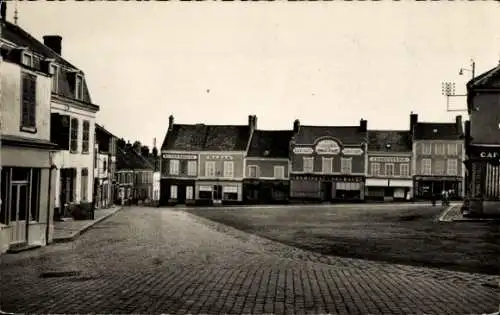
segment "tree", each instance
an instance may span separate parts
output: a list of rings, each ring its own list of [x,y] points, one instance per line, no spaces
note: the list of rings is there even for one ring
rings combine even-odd
[[[126,144],[126,141],[122,138],[118,139],[117,138],[116,144],[117,142],[117,146],[121,148],[125,148]]]
[[[140,141],[135,141],[132,146],[134,150],[135,150],[140,153],[141,151],[142,145]]]
[[[140,151],[142,156],[147,157],[149,156],[150,150],[148,146],[145,145],[141,147]]]

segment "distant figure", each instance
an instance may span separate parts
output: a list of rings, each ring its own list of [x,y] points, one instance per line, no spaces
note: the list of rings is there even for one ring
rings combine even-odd
[[[442,193],[442,204],[443,206],[447,206],[449,203],[448,198],[449,200],[449,191],[447,190],[443,190]]]

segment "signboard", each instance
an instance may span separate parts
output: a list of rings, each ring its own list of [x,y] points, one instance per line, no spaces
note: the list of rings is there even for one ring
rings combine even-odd
[[[492,159],[496,159],[500,158],[500,154],[497,152],[486,152],[482,151],[484,152],[480,152],[480,157],[483,158]]]
[[[208,155],[206,159],[209,160],[233,160],[233,156],[229,155],[218,155],[212,154],[214,155]]]
[[[329,139],[327,140],[323,140],[318,142],[315,148],[316,153],[319,154],[324,154],[324,155],[328,154],[335,155],[340,153],[341,149],[339,145],[336,141]]]
[[[375,157],[370,157],[369,160],[371,162],[376,162],[395,163],[408,163],[410,162],[410,158],[409,157],[405,157],[387,156],[379,156]]]
[[[163,158],[166,159],[170,159],[187,160],[193,160],[197,159],[197,155],[179,154],[163,154]]]
[[[330,175],[317,175],[313,176],[307,175],[292,175],[292,180],[314,181],[322,181],[343,182],[364,182],[364,177],[362,176],[352,176]]]
[[[293,153],[298,154],[311,154],[313,153],[313,149],[309,147],[296,147],[293,149]]]
[[[346,155],[362,155],[364,151],[360,148],[344,148],[342,151],[343,154]]]
[[[212,191],[213,189],[213,187],[211,186],[199,186],[199,191]]]

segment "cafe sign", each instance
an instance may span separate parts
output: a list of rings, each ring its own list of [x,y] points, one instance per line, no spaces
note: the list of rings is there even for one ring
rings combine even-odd
[[[313,149],[310,147],[296,147],[293,149],[293,153],[298,154],[311,154],[313,153]]]
[[[206,159],[209,160],[233,160],[233,156],[229,155],[221,155],[211,154],[213,155],[208,155]]]
[[[377,156],[375,157],[370,157],[369,160],[371,162],[393,163],[406,163],[410,162],[410,158],[409,157],[405,157],[387,156]]]
[[[335,155],[339,154],[341,150],[340,146],[336,141],[329,139],[327,140],[323,140],[318,142],[315,148],[316,153],[322,155],[326,155],[330,154],[331,155]]]
[[[364,151],[360,148],[344,148],[342,151],[343,155],[358,155],[356,156],[362,155]]]
[[[197,159],[197,156],[195,155],[177,154],[163,154],[163,158],[165,159],[169,159],[186,160],[193,160]]]
[[[500,154],[497,152],[481,152],[480,155],[481,158],[493,159],[497,159],[500,158]]]

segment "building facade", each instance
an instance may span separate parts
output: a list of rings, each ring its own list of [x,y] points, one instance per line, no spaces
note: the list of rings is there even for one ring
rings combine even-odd
[[[465,158],[464,139],[463,129],[461,116],[457,116],[455,123],[448,123],[418,122],[418,114],[410,114],[410,126],[412,134],[413,155],[412,159],[414,172],[414,185],[415,197],[421,199],[429,199],[436,196],[440,196],[443,190],[452,190],[452,199],[459,199],[463,198],[465,189],[465,170],[463,163]]]
[[[289,153],[289,143],[293,135],[293,131],[262,130],[255,130],[252,136],[248,150],[244,162],[243,199],[244,203],[288,203],[290,190],[289,183],[289,170],[290,166]]]
[[[95,124],[95,144],[94,157],[95,157],[93,173],[94,179],[94,208],[107,208],[113,205],[115,199],[114,194],[115,190],[114,186],[116,177],[116,155],[117,137],[112,134],[103,127],[98,124]]]
[[[174,118],[170,115],[169,126],[161,151],[162,155],[161,186],[160,204],[176,204],[180,203],[195,204],[223,204],[241,203],[243,199],[242,187],[244,172],[244,157],[247,151],[248,144],[256,124],[257,117],[249,116],[249,125],[211,125],[197,124],[193,125],[179,124],[174,124]]]
[[[301,126],[297,119],[294,123],[294,135],[290,143],[291,157],[290,192],[290,198],[295,200],[334,201],[361,201],[365,199],[365,171],[367,147],[367,121],[362,119],[359,126],[328,127],[314,126]]]
[[[413,184],[411,163],[412,153],[412,148],[410,132],[408,131],[384,130],[370,130],[368,133],[368,149],[366,189],[366,199],[375,200],[409,200],[413,198]]]
[[[0,157],[1,180],[0,197],[0,253],[25,247],[46,245],[52,241],[54,227],[52,218],[54,206],[55,186],[55,170],[53,158],[58,146],[50,142],[50,104],[52,77],[50,67],[53,63],[51,53],[44,47],[40,47],[35,39],[19,27],[5,20],[5,2],[3,2],[0,17],[0,108],[1,112]]]
[[[467,201],[471,203],[466,206],[468,211],[476,213],[482,212],[482,201],[496,201],[500,200],[500,169],[499,165],[500,151],[500,64],[495,67],[476,77],[467,83],[467,103],[470,120],[466,122],[465,134],[466,148],[467,182]]]

